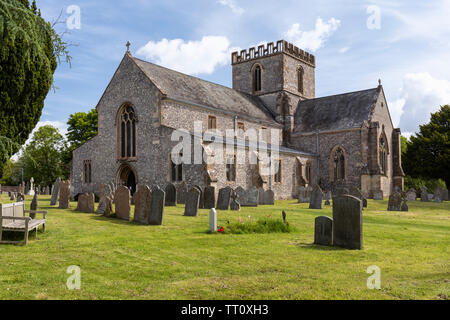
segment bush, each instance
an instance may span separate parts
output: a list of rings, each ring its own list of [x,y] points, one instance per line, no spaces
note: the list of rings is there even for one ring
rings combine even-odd
[[[417,191],[419,191],[424,185],[429,191],[433,192],[436,187],[440,187],[444,189],[448,188],[447,187],[445,182],[441,179],[430,179],[418,178],[414,178],[410,176],[405,176],[404,180],[405,186],[405,190],[407,190],[411,188],[413,188]]]
[[[260,219],[255,222],[251,221],[231,223],[224,227],[223,233],[230,234],[241,234],[264,233],[289,233],[295,230],[288,222],[284,222],[280,219],[270,219]]]

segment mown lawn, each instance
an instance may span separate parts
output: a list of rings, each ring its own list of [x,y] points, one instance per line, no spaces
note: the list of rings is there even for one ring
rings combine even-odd
[[[199,217],[183,217],[183,206],[165,208],[164,226],[148,226],[72,211],[76,204],[71,203],[72,210],[60,210],[49,205],[50,196],[39,196],[39,209],[48,211],[47,232],[38,234],[38,241],[31,233],[29,246],[0,245],[0,299],[447,299],[450,294],[450,201],[442,204],[409,202],[410,212],[386,212],[387,201],[369,201],[369,207],[363,213],[364,250],[351,250],[313,245],[315,216],[332,214],[330,207],[320,210],[309,210],[307,204],[297,204],[295,200],[277,201],[275,206],[261,206],[257,208],[244,208],[239,212],[218,212],[219,225],[226,226],[227,221],[236,222],[240,216],[245,220],[268,216],[281,217],[281,211],[286,209],[288,222],[296,228],[295,232],[283,234],[208,234],[208,210],[200,210]],[[81,290],[67,290],[67,268],[72,265],[81,267]],[[381,290],[369,290],[366,285],[369,275],[365,271],[371,264],[381,268]],[[0,199],[4,203],[10,202],[4,194]],[[26,197],[26,206],[30,205],[31,197]]]

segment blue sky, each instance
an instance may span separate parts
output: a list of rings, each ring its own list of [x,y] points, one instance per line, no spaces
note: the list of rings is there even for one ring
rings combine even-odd
[[[418,125],[428,122],[430,112],[436,111],[440,104],[450,103],[450,18],[450,1],[443,0],[425,1],[318,1],[282,0],[278,1],[248,0],[168,0],[86,1],[36,0],[45,20],[54,21],[62,10],[62,18],[70,23],[56,26],[61,32],[74,24],[74,11],[66,11],[71,5],[80,8],[80,29],[69,29],[63,39],[77,45],[70,47],[72,66],[61,64],[55,73],[56,92],[50,91],[46,99],[40,124],[53,124],[64,132],[67,119],[71,113],[90,110],[96,105],[125,52],[125,43],[130,40],[132,55],[227,86],[231,86],[230,52],[237,48],[247,48],[261,43],[285,39],[316,55],[316,97],[376,87],[380,78],[384,87],[394,124],[408,135],[418,130]]]

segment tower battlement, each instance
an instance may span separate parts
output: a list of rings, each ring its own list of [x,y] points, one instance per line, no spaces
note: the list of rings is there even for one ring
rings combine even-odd
[[[290,55],[314,67],[315,67],[315,56],[303,50],[284,40],[280,40],[275,43],[273,42],[267,43],[267,45],[261,45],[257,47],[253,47],[246,50],[242,50],[239,52],[232,52],[232,65],[238,64],[244,62],[250,61],[256,59],[281,53],[285,53]]]

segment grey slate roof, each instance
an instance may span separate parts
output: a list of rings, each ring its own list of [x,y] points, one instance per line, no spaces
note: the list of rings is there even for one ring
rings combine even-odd
[[[381,91],[381,87],[336,95],[300,101],[294,117],[294,132],[303,132],[326,131],[353,128],[362,126],[364,120],[369,120],[372,107]]]
[[[157,65],[134,57],[132,57],[136,64],[159,89],[164,94],[169,98],[180,100],[191,103],[208,107],[230,111],[238,116],[241,115],[257,119],[271,122],[274,126],[280,126],[280,124],[274,120],[274,116],[264,104],[261,99],[235,90],[231,88],[220,85],[191,76],[172,70]]]

